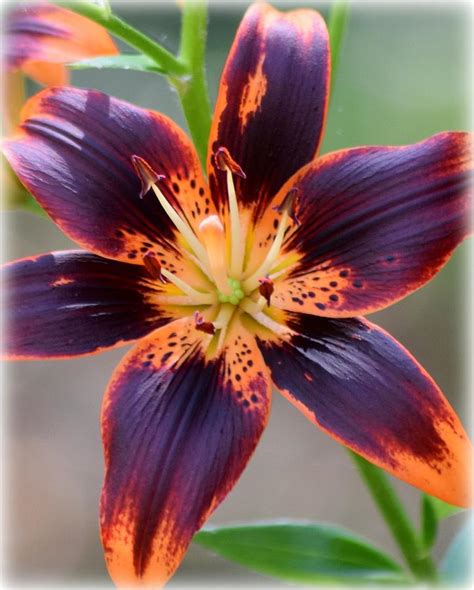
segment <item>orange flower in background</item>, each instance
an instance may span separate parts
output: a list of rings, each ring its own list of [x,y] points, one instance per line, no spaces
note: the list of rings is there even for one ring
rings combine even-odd
[[[67,84],[69,80],[69,73],[64,63],[97,56],[119,54],[116,46],[104,28],[86,18],[66,9],[46,3],[35,3],[20,5],[7,13],[5,25],[5,53],[4,57],[8,71],[20,70],[25,74],[43,85],[60,85]]]
[[[247,10],[223,71],[209,145],[206,180],[191,142],[171,119],[92,90],[57,88],[43,91],[26,104],[18,132],[6,143],[5,152],[16,173],[58,226],[84,250],[48,253],[6,264],[4,310],[9,326],[4,350],[10,359],[69,358],[137,342],[117,368],[106,391],[101,415],[106,471],[101,501],[101,535],[112,580],[123,586],[164,584],[178,567],[193,536],[236,483],[258,443],[269,416],[273,386],[328,435],[403,480],[453,504],[469,505],[468,470],[472,448],[460,421],[435,382],[398,342],[359,314],[377,311],[415,291],[433,277],[470,232],[471,135],[459,132],[441,133],[411,146],[351,148],[318,157],[327,111],[330,70],[328,34],[322,17],[312,10],[298,10],[284,14],[260,3]]]
[[[64,8],[43,2],[38,3],[20,3],[14,8],[6,12],[3,35],[3,57],[5,72],[2,102],[2,135],[9,135],[18,124],[20,111],[25,100],[25,92],[23,74],[46,86],[69,84],[69,72],[65,64],[78,60],[105,55],[115,55],[119,53],[113,41],[105,29],[92,21]],[[4,196],[2,200],[2,207],[9,207],[25,201],[29,197],[9,167],[2,161],[2,170],[4,181]]]

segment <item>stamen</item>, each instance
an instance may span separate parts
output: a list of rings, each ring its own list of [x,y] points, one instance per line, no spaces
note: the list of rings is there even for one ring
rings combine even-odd
[[[214,282],[211,274],[209,269],[208,268],[204,266],[203,262],[198,258],[191,252],[183,249],[183,253],[196,265],[211,282],[212,283]]]
[[[244,290],[248,292],[252,291],[258,287],[259,283],[259,277],[268,275],[277,259],[281,249],[288,223],[289,218],[296,220],[296,213],[294,209],[295,203],[295,198],[297,189],[292,189],[287,195],[278,208],[282,215],[274,241],[260,267],[249,277],[243,282]]]
[[[245,299],[241,304],[241,308],[247,313],[256,321],[266,328],[270,330],[276,334],[282,335],[288,333],[288,328],[285,326],[280,324],[267,315],[262,311],[258,309],[257,304],[249,299]]]
[[[285,258],[280,259],[278,265],[273,268],[272,272],[268,277],[274,281],[284,275],[288,273],[292,270],[297,266],[297,260],[293,254],[292,256]]]
[[[200,292],[189,285],[184,281],[166,269],[161,269],[161,273],[167,280],[171,282],[179,288],[184,293],[190,297],[198,298],[202,298],[203,296],[208,294]]]
[[[297,187],[293,187],[287,194],[280,205],[274,208],[276,210],[280,213],[287,211],[290,217],[296,225],[301,225],[297,216],[297,212],[299,205],[300,201],[299,190]]]
[[[217,316],[213,323],[216,329],[222,329],[226,327],[236,308],[231,304],[223,304],[221,307]]]
[[[259,297],[257,302],[248,297],[241,302],[240,307],[241,309],[250,314],[255,314],[261,312],[267,303],[263,297]]]
[[[237,308],[231,304],[223,304],[220,309],[218,315],[213,323],[216,329],[220,329],[219,340],[218,338],[217,349],[218,351],[222,349],[225,339],[227,333],[227,329],[231,319],[234,313]]]
[[[263,296],[266,301],[268,306],[270,306],[270,302],[271,296],[274,290],[274,282],[268,277],[258,280],[260,284],[259,289],[259,293]]]
[[[131,157],[132,163],[139,178],[141,183],[141,191],[139,196],[143,199],[144,197],[155,183],[165,179],[164,175],[157,174],[146,161],[142,158],[133,154]]]
[[[222,147],[217,150],[215,156],[215,160],[217,168],[226,172],[227,188],[229,204],[229,211],[231,235],[231,250],[230,275],[236,278],[241,276],[245,249],[241,234],[239,210],[233,178],[233,174],[245,179],[246,175],[238,164],[232,158],[226,148]]]
[[[199,234],[205,246],[211,270],[212,276],[216,285],[221,292],[226,295],[231,295],[232,292],[228,283],[226,268],[225,232],[222,223],[217,215],[211,215],[203,220],[199,226]]]
[[[211,335],[215,335],[215,328],[212,322],[205,322],[204,318],[200,312],[196,311],[194,315],[195,323],[195,328],[200,331],[204,332]]]
[[[194,307],[202,305],[208,305],[215,304],[217,300],[214,294],[208,293],[202,293],[198,296],[176,295],[169,295],[159,294],[152,300],[161,305],[186,306],[192,306]]]
[[[244,179],[247,177],[241,167],[234,161],[229,152],[225,147],[221,147],[216,150],[215,156],[215,162],[218,169],[224,171],[230,168],[231,172]]]
[[[164,179],[165,177],[156,173],[144,159],[136,155],[132,155],[132,162],[142,183],[142,190],[140,195],[144,194],[145,187],[152,188],[160,203],[167,214],[178,230],[182,235],[198,257],[206,266],[207,258],[206,252],[202,245],[196,237],[193,231],[189,225],[175,210],[171,205],[158,187],[156,182]]]

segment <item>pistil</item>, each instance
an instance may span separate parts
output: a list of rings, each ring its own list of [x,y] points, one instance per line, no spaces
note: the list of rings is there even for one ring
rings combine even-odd
[[[222,223],[217,215],[211,215],[203,220],[199,227],[199,234],[205,246],[209,262],[212,277],[216,285],[221,292],[226,295],[231,295],[231,290],[228,283],[226,263],[225,232]]]

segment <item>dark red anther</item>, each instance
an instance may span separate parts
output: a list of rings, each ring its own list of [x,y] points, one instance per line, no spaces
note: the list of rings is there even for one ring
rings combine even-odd
[[[143,258],[143,262],[146,269],[149,275],[154,279],[159,280],[164,283],[165,281],[161,274],[161,265],[157,258],[153,253],[149,252]]]
[[[268,306],[270,306],[270,302],[271,296],[274,291],[274,282],[268,277],[263,278],[258,280],[260,284],[259,289],[259,293],[264,297],[266,301]]]
[[[154,184],[165,179],[166,177],[155,172],[149,164],[142,158],[136,155],[131,156],[132,163],[139,178],[141,183],[141,190],[139,195],[142,199]]]
[[[200,331],[204,332],[211,335],[215,335],[215,329],[214,325],[210,322],[206,322],[200,312],[196,311],[194,314],[195,324],[195,328]]]
[[[224,147],[219,147],[214,156],[215,164],[218,169],[224,171],[230,169],[232,173],[244,179],[247,177],[241,167],[233,160],[228,150]]]
[[[298,188],[294,187],[288,192],[283,200],[280,205],[273,208],[280,213],[287,211],[289,216],[296,225],[300,225],[299,218],[298,220],[297,214],[300,204],[300,192]]]

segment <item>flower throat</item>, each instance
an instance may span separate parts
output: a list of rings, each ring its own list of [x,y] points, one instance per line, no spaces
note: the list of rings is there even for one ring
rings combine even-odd
[[[219,148],[213,157],[216,168],[226,174],[228,212],[224,223],[216,213],[202,219],[196,234],[186,219],[173,208],[158,186],[165,180],[165,176],[157,174],[145,160],[136,155],[132,155],[132,162],[141,181],[141,199],[151,188],[164,210],[178,231],[185,245],[183,252],[204,274],[213,286],[206,291],[195,288],[167,269],[162,268],[154,254],[146,254],[143,261],[148,272],[153,278],[173,283],[183,294],[171,296],[159,295],[159,304],[179,305],[196,307],[209,306],[203,312],[195,311],[195,328],[212,335],[219,331],[218,348],[223,345],[228,325],[237,309],[247,313],[260,323],[275,331],[275,323],[264,312],[265,306],[270,306],[274,280],[284,274],[290,263],[279,260],[284,238],[290,219],[297,222],[295,211],[296,189],[290,191],[277,209],[281,215],[274,239],[263,260],[255,271],[249,272],[245,265],[246,238],[243,234],[233,175],[246,179],[245,173],[232,158],[226,148]]]

